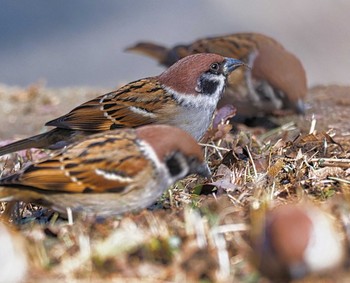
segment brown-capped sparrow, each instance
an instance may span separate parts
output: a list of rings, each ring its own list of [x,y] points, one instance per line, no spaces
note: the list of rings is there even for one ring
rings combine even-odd
[[[228,85],[222,99],[219,103],[219,107],[228,104],[233,104],[237,109],[237,115],[248,117],[255,117],[273,114],[286,114],[293,111],[297,113],[304,113],[305,107],[303,101],[307,93],[307,83],[305,71],[302,64],[298,58],[287,50],[279,43],[270,37],[256,33],[239,33],[229,35],[207,38],[203,38],[186,45],[178,45],[172,48],[167,48],[163,46],[149,42],[140,42],[126,50],[140,53],[151,57],[157,60],[162,65],[168,66],[180,59],[191,54],[206,52],[214,53],[229,57],[238,58],[252,67],[251,69],[241,69],[231,74],[228,80]]]
[[[201,148],[190,134],[178,128],[166,125],[150,125],[132,129],[118,129],[88,136],[81,140],[66,147],[59,152],[55,153],[48,159],[30,165],[20,172],[10,176],[0,179],[0,200],[5,201],[19,200],[47,205],[58,211],[64,212],[68,206],[74,212],[82,211],[88,214],[103,216],[118,214],[128,211],[144,208],[152,204],[171,185],[190,174],[195,173],[208,177],[211,173],[204,160]]]
[[[300,278],[310,274],[320,274],[332,271],[344,262],[346,249],[343,237],[335,224],[335,220],[323,210],[309,203],[302,204],[289,204],[279,206],[269,211],[264,215],[264,219],[257,224],[262,226],[253,238],[255,263],[261,272],[272,279],[283,281]]]
[[[188,56],[177,62],[159,76],[141,79],[130,83],[112,92],[102,95],[75,108],[67,114],[46,123],[46,126],[52,126],[56,127],[51,131],[10,144],[0,148],[0,155],[28,148],[60,148],[85,135],[113,129],[129,127],[136,127],[149,124],[166,124],[176,126],[190,133],[195,139],[200,140],[210,125],[213,114],[224,90],[228,74],[245,63],[238,60],[214,54],[197,54]]]

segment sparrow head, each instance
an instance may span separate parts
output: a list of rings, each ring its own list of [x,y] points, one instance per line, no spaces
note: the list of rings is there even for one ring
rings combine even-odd
[[[225,87],[227,76],[238,67],[246,64],[236,59],[224,57],[220,55],[209,53],[201,53],[188,56],[185,57],[174,64],[158,77],[160,82],[169,92],[173,94],[175,98],[181,102],[190,103],[190,101],[187,101],[189,96],[195,96],[192,102],[195,103],[196,99],[195,97],[204,97],[209,101],[208,97],[212,99],[215,105],[220,98]]]
[[[266,213],[263,231],[257,239],[255,251],[260,259],[258,266],[263,273],[270,277],[288,277],[294,279],[303,277],[310,273],[323,273],[332,270],[340,265],[344,258],[344,248],[340,233],[336,230],[336,226],[331,217],[320,209],[310,204],[299,205],[293,204],[282,205]]]
[[[210,177],[211,173],[204,159],[202,151],[196,140],[188,133],[178,128],[165,125],[154,125],[150,126],[146,126],[138,128],[136,130],[138,137],[147,142],[154,150],[159,160],[164,163],[168,170],[170,177],[175,181],[185,177],[190,174],[198,174],[204,177]]]

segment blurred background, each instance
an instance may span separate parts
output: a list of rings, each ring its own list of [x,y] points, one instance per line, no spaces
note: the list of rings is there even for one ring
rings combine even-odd
[[[135,0],[122,1],[104,0],[99,1],[71,0],[52,1],[42,0],[22,1],[2,0],[0,12],[0,83],[24,86],[43,80],[48,87],[87,86],[109,88],[144,77],[159,74],[163,69],[150,59],[136,54],[130,54],[123,52],[126,47],[140,40],[149,40],[171,46],[180,43],[187,43],[201,37],[241,32],[259,32],[274,37],[302,60],[307,72],[310,86],[318,84],[350,84],[350,1],[315,0],[292,1],[268,0],[214,0],[179,0],[175,1]]]

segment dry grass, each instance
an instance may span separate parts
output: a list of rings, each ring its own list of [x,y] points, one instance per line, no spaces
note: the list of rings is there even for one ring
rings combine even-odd
[[[20,234],[25,236],[26,248],[29,259],[29,270],[25,282],[100,282],[140,282],[265,282],[249,260],[255,256],[250,243],[250,235],[253,226],[258,224],[255,218],[267,208],[283,203],[298,202],[307,199],[322,206],[336,218],[345,237],[350,237],[349,217],[350,159],[350,139],[346,131],[319,128],[319,122],[316,116],[309,121],[302,121],[303,127],[294,122],[288,122],[275,130],[248,129],[242,126],[232,132],[231,125],[221,124],[202,144],[213,175],[210,181],[191,176],[177,183],[149,210],[103,220],[78,217],[70,223],[52,211],[29,204],[21,206],[19,214],[15,217]],[[28,153],[24,155],[13,154],[10,158],[2,160],[2,174],[7,174],[20,168],[32,155]]]

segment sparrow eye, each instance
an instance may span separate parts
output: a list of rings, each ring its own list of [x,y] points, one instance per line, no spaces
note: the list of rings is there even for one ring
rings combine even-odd
[[[211,63],[210,70],[212,72],[217,73],[218,72],[220,67],[219,63],[213,63],[212,65]]]

